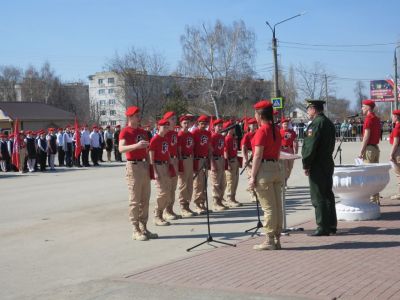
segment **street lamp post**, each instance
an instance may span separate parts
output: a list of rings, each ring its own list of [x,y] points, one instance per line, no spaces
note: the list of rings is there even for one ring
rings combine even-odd
[[[400,48],[400,44],[399,46],[395,47],[394,54],[394,67],[395,71],[394,78],[394,99],[395,105],[394,109],[398,109],[398,88],[397,83],[398,79],[397,66],[397,49]]]
[[[276,31],[276,26],[280,24],[300,16],[304,14],[304,12],[283,20],[273,25],[273,27],[270,25],[268,21],[266,21],[267,26],[268,25],[272,32],[273,37],[272,38],[272,48],[273,52],[274,68],[274,93],[275,97],[280,97],[281,95],[279,88],[278,81],[278,73],[277,52],[277,41],[275,33]]]

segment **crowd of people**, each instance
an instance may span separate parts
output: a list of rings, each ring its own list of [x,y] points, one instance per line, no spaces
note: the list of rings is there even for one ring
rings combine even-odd
[[[90,132],[88,126],[86,125],[76,131],[74,127],[68,125],[64,128],[49,128],[45,130],[34,131],[30,130],[10,134],[0,133],[0,168],[2,172],[19,171],[23,173],[40,171],[43,172],[48,170],[52,171],[56,170],[56,157],[58,162],[57,167],[82,167],[99,166],[99,162],[111,162],[112,158],[112,153],[114,150],[114,161],[122,162],[122,157],[118,149],[120,126],[118,125],[112,130],[109,125],[104,129],[95,125]],[[16,166],[12,158],[15,151],[19,157],[20,167]],[[77,145],[77,132],[79,135],[79,141],[80,145]],[[77,154],[76,148],[80,146],[80,150]],[[104,152],[106,152],[106,158],[104,158]],[[15,143],[18,138],[18,145]]]

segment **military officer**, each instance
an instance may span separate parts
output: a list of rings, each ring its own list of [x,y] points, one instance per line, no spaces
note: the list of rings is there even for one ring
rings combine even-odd
[[[311,121],[306,130],[304,140],[302,151],[302,162],[305,175],[309,177],[311,200],[315,210],[317,229],[311,236],[325,236],[336,233],[337,227],[337,221],[334,195],[332,191],[332,186],[333,182],[332,178],[334,170],[334,162],[332,156],[335,144],[335,125],[323,114],[323,105],[326,101],[318,100],[307,100],[307,113]]]
[[[222,202],[226,185],[225,172],[225,163],[224,154],[225,138],[220,132],[223,126],[223,119],[217,119],[213,121],[213,125],[214,131],[211,135],[211,140],[213,151],[211,159],[211,170],[210,174],[211,179],[213,202],[213,209],[216,211],[221,211],[227,208]]]
[[[140,241],[157,238],[158,235],[150,232],[147,228],[150,194],[150,176],[147,150],[149,146],[148,138],[146,132],[139,127],[139,108],[135,106],[127,107],[125,114],[127,117],[127,126],[120,132],[118,150],[121,153],[126,153],[127,162],[126,163],[126,177],[129,195],[129,214],[130,220],[133,226],[133,232],[132,239]]]
[[[363,159],[364,163],[379,163],[380,150],[378,145],[379,143],[381,131],[381,126],[380,119],[375,115],[374,110],[375,106],[375,102],[371,100],[362,100],[362,111],[365,116],[363,127],[363,135],[361,152],[359,157]],[[379,194],[371,195],[371,201],[380,204],[379,198]]]
[[[277,250],[281,249],[280,239],[282,228],[282,222],[283,218],[282,211],[282,205],[281,188],[282,180],[279,161],[278,163],[281,144],[281,139],[278,127],[275,126],[273,118],[273,110],[272,103],[268,100],[262,100],[254,105],[256,122],[261,125],[257,130],[252,140],[253,160],[251,174],[249,181],[249,188],[255,191],[261,206],[264,212],[264,227],[266,235],[266,241],[252,248],[256,250]]]

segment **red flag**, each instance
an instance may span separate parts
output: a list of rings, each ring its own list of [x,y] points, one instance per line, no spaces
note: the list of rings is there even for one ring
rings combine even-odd
[[[18,170],[20,170],[21,166],[20,157],[19,152],[20,154],[20,149],[21,141],[19,135],[19,122],[17,118],[14,125],[14,136],[13,147],[12,160],[12,164],[15,165]]]
[[[214,128],[213,124],[214,120],[213,121],[213,116],[210,116],[210,121],[208,130],[211,132],[213,132]]]
[[[79,159],[78,158],[81,152],[81,148],[80,133],[78,124],[76,116],[75,119],[75,152],[75,159]]]

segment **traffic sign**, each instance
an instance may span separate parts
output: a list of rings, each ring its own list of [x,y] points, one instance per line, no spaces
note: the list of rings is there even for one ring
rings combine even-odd
[[[273,108],[276,109],[283,109],[283,97],[276,97],[278,98],[274,98],[270,99],[272,100]]]

